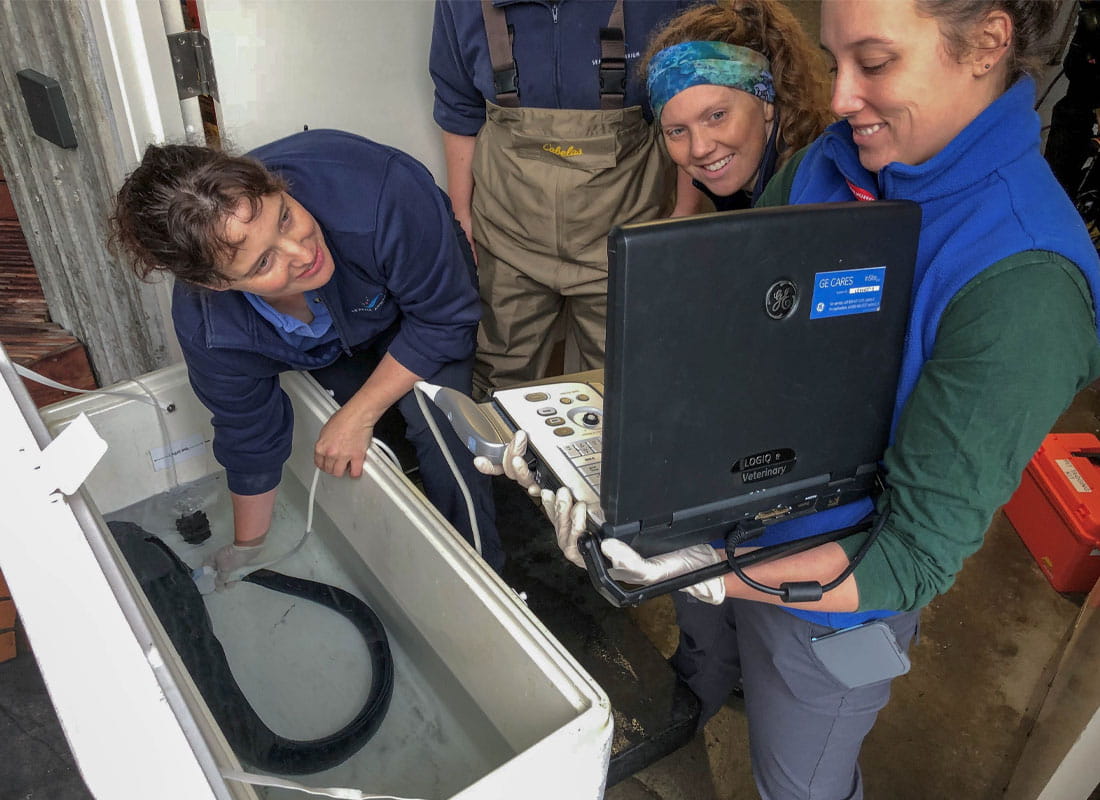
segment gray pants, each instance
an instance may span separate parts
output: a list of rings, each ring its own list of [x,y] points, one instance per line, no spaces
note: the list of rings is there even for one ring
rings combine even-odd
[[[754,777],[762,800],[861,800],[864,792],[857,759],[863,740],[890,696],[889,678],[854,689],[847,688],[826,671],[810,649],[810,639],[833,629],[813,624],[772,605],[732,599],[718,606],[703,603],[680,592],[674,593],[680,636],[679,646],[670,664],[702,702],[700,727],[719,710],[739,681],[743,685]],[[907,651],[917,629],[919,612],[907,612],[886,619],[902,649]]]

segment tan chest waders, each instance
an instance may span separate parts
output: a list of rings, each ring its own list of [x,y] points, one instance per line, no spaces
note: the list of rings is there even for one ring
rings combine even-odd
[[[503,10],[482,1],[497,91],[496,102],[487,102],[486,121],[478,134],[473,166],[472,227],[478,253],[483,318],[479,332],[475,384],[480,391],[544,377],[554,342],[553,331],[560,316],[580,356],[577,369],[603,367],[607,281],[606,237],[612,225],[648,220],[669,214],[674,198],[675,173],[638,105],[623,109],[625,62],[622,0],[617,1],[607,27],[601,30],[601,110],[520,108],[515,63]]]

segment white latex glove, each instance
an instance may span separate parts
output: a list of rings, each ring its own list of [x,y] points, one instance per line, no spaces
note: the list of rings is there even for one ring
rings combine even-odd
[[[637,585],[648,585],[721,562],[722,558],[709,544],[701,544],[645,559],[623,541],[611,539],[601,541],[601,550],[611,563],[608,573],[614,580]],[[582,568],[586,568],[577,543],[586,528],[586,504],[575,500],[569,489],[564,487],[556,493],[544,490],[540,493],[544,511],[554,525],[558,546],[568,561]],[[718,576],[680,590],[689,594],[704,602],[717,605],[723,602],[726,596],[724,578]]]
[[[558,546],[567,560],[579,567],[586,568],[577,544],[580,535],[585,532],[587,509],[585,502],[576,501],[570,490],[562,486],[556,493],[546,489],[541,490],[541,501],[544,511],[554,526]]]
[[[474,458],[473,463],[476,469],[480,472],[487,475],[504,475],[513,480],[526,490],[531,497],[538,498],[541,490],[533,474],[527,465],[526,454],[528,437],[525,431],[519,430],[506,447],[501,465],[495,465],[487,457],[479,456]]]
[[[723,560],[710,544],[700,544],[645,559],[626,543],[615,539],[606,539],[601,542],[601,549],[612,565],[608,571],[610,576],[619,581],[641,585],[648,585],[667,579],[676,577],[698,569],[719,563]],[[721,575],[684,588],[680,590],[706,603],[717,605],[723,602],[726,596],[725,583]]]
[[[268,554],[264,540],[257,545],[241,546],[234,544],[226,545],[204,560],[203,565],[212,566],[217,571],[216,584],[218,588],[223,588],[227,585],[236,581],[243,577],[239,572],[252,564],[262,563]]]

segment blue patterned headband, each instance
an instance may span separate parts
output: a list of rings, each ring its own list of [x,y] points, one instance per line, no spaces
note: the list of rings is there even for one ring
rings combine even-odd
[[[681,91],[692,86],[707,84],[731,87],[748,93],[770,103],[774,102],[775,92],[768,59],[760,53],[745,47],[717,41],[690,41],[671,46],[658,52],[649,63],[647,85],[651,106],[658,124],[665,104]]]

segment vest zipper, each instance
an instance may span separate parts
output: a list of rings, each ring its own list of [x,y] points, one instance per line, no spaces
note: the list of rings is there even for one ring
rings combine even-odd
[[[553,29],[554,53],[554,80],[555,104],[559,109],[561,106],[561,96],[560,92],[561,82],[561,58],[560,33],[558,25],[559,17],[559,11],[558,0],[551,0],[549,7],[552,15]]]

